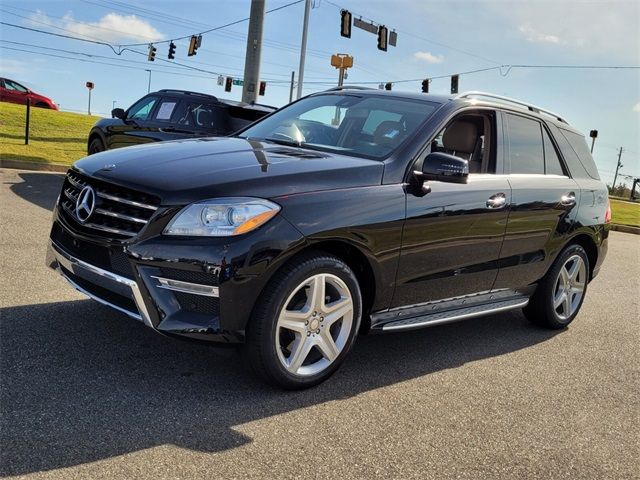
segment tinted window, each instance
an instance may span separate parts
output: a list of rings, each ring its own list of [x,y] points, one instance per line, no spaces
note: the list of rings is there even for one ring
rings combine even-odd
[[[558,146],[568,168],[570,175],[574,178],[591,178],[583,166],[577,155],[567,140],[561,132],[554,124],[548,124],[551,132],[558,145]]]
[[[545,174],[565,175],[563,170],[562,165],[555,148],[553,144],[549,135],[543,127],[544,146],[545,158]]]
[[[147,120],[149,117],[157,100],[157,97],[145,97],[137,103],[132,106],[129,110],[127,115],[129,119],[143,120]]]
[[[565,129],[560,129],[561,133],[567,140],[578,157],[582,165],[590,177],[595,179],[599,179],[599,174],[596,166],[586,142],[585,137]]]
[[[190,127],[196,130],[206,130],[215,133],[228,133],[230,128],[229,123],[229,116],[227,107],[215,104],[207,103],[199,101],[182,101],[174,117],[174,122],[178,125],[185,127]]]
[[[521,174],[544,174],[544,155],[541,126],[538,121],[515,115],[507,114],[508,121],[507,122],[509,145],[510,167],[510,173]]]

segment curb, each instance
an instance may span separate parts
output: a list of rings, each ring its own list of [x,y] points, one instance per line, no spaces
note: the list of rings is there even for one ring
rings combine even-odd
[[[0,159],[0,168],[6,168],[28,170],[66,173],[70,167],[69,165],[65,165],[52,163],[37,162],[9,159]]]
[[[640,235],[640,227],[636,227],[632,226],[616,224],[611,224],[611,230],[618,231],[626,233]]]

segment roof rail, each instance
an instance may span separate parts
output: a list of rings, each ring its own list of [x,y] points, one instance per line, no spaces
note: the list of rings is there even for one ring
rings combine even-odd
[[[554,118],[563,123],[568,124],[568,122],[563,118],[555,113],[537,106],[512,98],[479,91],[469,91],[456,95],[453,99],[471,98],[484,97],[482,98],[496,99],[508,103],[514,104],[525,108],[532,112],[545,114]]]
[[[189,91],[177,89],[161,89],[157,91],[159,92],[170,93],[179,93],[188,95],[192,95],[203,96],[211,98],[218,100],[216,96],[209,94],[198,92]]]
[[[326,92],[334,91],[347,90],[375,90],[374,88],[354,85],[344,85],[342,86],[338,86],[327,89]]]

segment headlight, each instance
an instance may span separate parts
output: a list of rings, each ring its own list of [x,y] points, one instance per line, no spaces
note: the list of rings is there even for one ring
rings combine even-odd
[[[277,204],[263,199],[251,198],[220,198],[194,203],[186,207],[176,215],[166,228],[163,233],[167,235],[192,236],[207,236],[220,237],[240,235],[251,231],[264,224],[279,212],[280,208]]]

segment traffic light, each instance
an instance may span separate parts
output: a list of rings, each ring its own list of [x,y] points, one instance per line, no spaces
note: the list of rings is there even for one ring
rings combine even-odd
[[[266,82],[264,81],[260,81],[259,86],[259,91],[258,93],[260,96],[264,96],[265,94],[266,86]]]
[[[148,53],[148,61],[155,61],[156,52],[157,48],[153,46],[153,44],[149,44]]]
[[[225,84],[225,92],[231,92],[233,79],[231,78],[233,77],[226,77]]]
[[[384,89],[388,91],[392,90],[392,84],[391,82],[387,82],[384,87]]]
[[[175,58],[176,46],[174,42],[172,41],[169,46],[168,59],[173,59]]]
[[[341,10],[341,36],[351,38],[352,15],[348,10]]]
[[[422,82],[422,93],[429,93],[429,84],[430,80],[428,79],[424,79]]]
[[[190,42],[188,50],[188,56],[192,56],[196,55],[197,51],[201,44],[202,39],[202,35],[194,35],[192,36],[191,37]]]
[[[451,94],[456,94],[458,93],[459,79],[459,75],[457,74],[451,76]]]
[[[387,51],[388,43],[388,28],[381,24],[378,28],[378,40],[377,45],[378,49],[383,51]]]

